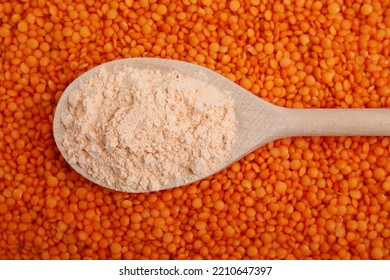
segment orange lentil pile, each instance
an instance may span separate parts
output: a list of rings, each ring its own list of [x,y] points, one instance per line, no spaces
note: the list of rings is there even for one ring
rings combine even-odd
[[[229,1],[195,0],[174,1],[162,0],[117,1],[73,0],[0,0],[0,259],[390,259],[390,137],[313,137],[281,139],[265,145],[214,176],[188,186],[147,194],[131,194],[111,191],[93,184],[74,172],[61,156],[53,140],[52,123],[56,104],[67,85],[87,70],[104,62],[126,57],[160,57],[186,61],[205,66],[218,72],[267,101],[284,107],[305,108],[390,108],[389,80],[390,4],[389,0],[233,0]]]

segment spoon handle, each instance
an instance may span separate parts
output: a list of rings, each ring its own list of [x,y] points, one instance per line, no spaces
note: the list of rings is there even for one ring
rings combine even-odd
[[[284,136],[390,136],[390,108],[380,108],[378,109],[287,109],[283,110],[283,117],[286,121],[285,131],[280,133],[288,134]]]

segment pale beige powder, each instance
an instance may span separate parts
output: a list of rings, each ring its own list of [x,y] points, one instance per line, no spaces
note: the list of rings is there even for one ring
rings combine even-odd
[[[109,71],[102,67],[96,74],[69,94],[67,110],[61,114],[61,122],[66,127],[63,143],[69,163],[76,163],[90,174],[97,181],[113,189],[133,192],[156,190],[170,182],[180,185],[186,181],[206,176],[218,163],[226,161],[235,139],[235,116],[233,108],[233,100],[215,88],[200,81],[183,75],[177,71],[164,72],[148,69],[142,70],[121,66]]]

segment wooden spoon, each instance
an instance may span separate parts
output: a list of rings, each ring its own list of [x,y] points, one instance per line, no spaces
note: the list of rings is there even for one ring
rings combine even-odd
[[[202,178],[184,182],[188,184],[207,177],[223,169],[266,143],[285,137],[300,136],[390,136],[390,109],[386,108],[376,109],[293,109],[276,106],[265,101],[214,71],[194,64],[174,60],[155,58],[129,58],[112,61],[96,67],[86,72],[71,83],[64,92],[57,106],[53,124],[54,136],[57,146],[67,161],[62,143],[65,129],[60,120],[61,113],[67,105],[67,95],[75,89],[79,83],[90,77],[102,66],[112,69],[115,65],[125,65],[139,69],[149,68],[164,71],[176,70],[186,75],[203,81],[214,86],[230,95],[234,99],[237,124],[237,138],[235,146],[231,152],[231,157],[221,164]],[[77,164],[72,164],[73,168],[80,174],[96,184],[103,185],[97,178],[93,178]],[[177,187],[173,182],[161,187],[160,190]]]

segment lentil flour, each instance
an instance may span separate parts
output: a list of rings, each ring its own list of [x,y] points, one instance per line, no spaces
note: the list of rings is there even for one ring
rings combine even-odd
[[[180,185],[191,179],[204,177],[219,163],[226,160],[235,141],[235,117],[232,99],[214,87],[175,71],[166,72],[150,69],[135,69],[124,66],[117,66],[111,71],[103,66],[91,77],[81,84],[68,96],[67,107],[62,113],[61,120],[66,129],[62,143],[66,151],[66,156],[70,164],[77,164],[99,182],[113,189],[132,192],[156,190],[170,182]]]

